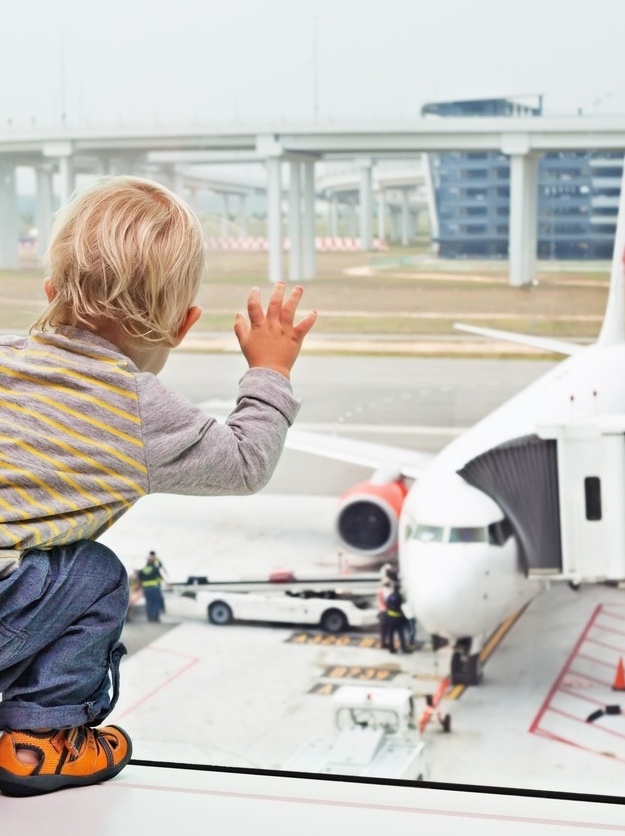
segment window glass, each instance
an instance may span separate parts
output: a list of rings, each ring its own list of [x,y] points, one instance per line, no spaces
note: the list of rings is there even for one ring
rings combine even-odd
[[[534,353],[542,337],[584,348],[600,334],[608,291],[623,161],[613,125],[625,114],[625,85],[620,84],[625,3],[594,0],[590,16],[565,0],[496,6],[480,19],[460,0],[429,4],[425,31],[422,4],[406,0],[285,3],[248,0],[113,3],[58,0],[54,3],[4,3],[0,74],[0,332],[25,337],[39,311],[52,216],[73,191],[104,175],[134,175],[163,183],[190,204],[205,232],[208,265],[196,295],[203,317],[170,356],[159,380],[177,396],[154,397],[150,441],[101,436],[79,383],[87,374],[77,359],[64,385],[73,404],[62,425],[133,469],[146,457],[170,474],[173,491],[188,458],[214,428],[202,412],[186,412],[187,400],[221,419],[234,409],[240,379],[256,393],[243,399],[236,416],[263,409],[255,385],[271,398],[279,375],[248,374],[231,325],[255,285],[265,307],[274,284],[306,282],[300,313],[315,308],[321,315],[292,373],[293,392],[302,407],[270,483],[256,496],[223,496],[239,468],[222,475],[210,454],[210,477],[217,496],[146,495],[102,535],[134,580],[124,638],[120,701],[110,719],[128,727],[138,759],[282,769],[308,737],[336,732],[331,698],[341,682],[414,691],[416,726],[438,684],[450,673],[455,637],[427,633],[410,595],[430,572],[456,609],[489,609],[495,622],[529,607],[490,658],[479,698],[455,700],[440,713],[456,714],[459,735],[437,735],[436,711],[424,737],[432,754],[431,780],[577,792],[620,792],[625,749],[617,715],[587,723],[598,675],[610,689],[613,658],[590,618],[595,606],[612,617],[624,607],[616,586],[587,583],[578,597],[563,582],[536,596],[520,529],[512,530],[515,509],[501,501],[501,519],[451,514],[453,495],[441,495],[445,515],[403,499],[417,453],[435,455],[561,362],[552,352]],[[407,619],[419,622],[406,655],[389,656],[380,638],[375,595],[385,561],[400,575]],[[598,361],[591,371],[604,379],[571,386],[564,396],[566,415],[598,416],[608,400],[625,414],[618,375]],[[576,513],[589,536],[602,534],[617,501],[599,472],[576,484]],[[1,375],[2,461],[11,459],[22,428],[36,422]],[[168,572],[160,623],[147,618],[144,589],[136,576],[154,547]],[[533,415],[519,409],[491,435],[495,445],[534,430]],[[494,78],[502,89],[541,89],[545,96],[463,100],[461,90],[483,90]],[[489,571],[454,595],[472,554],[492,558]],[[96,405],[111,420],[132,408],[113,386]],[[556,542],[540,502],[528,491],[536,538]],[[590,667],[563,669],[570,648],[582,648],[575,661],[595,652],[577,641],[584,635],[600,648]],[[1,485],[12,483],[0,463],[0,530],[21,508],[3,499]],[[482,337],[485,328],[527,335],[532,348]],[[72,483],[61,447],[49,497]],[[584,553],[585,568],[603,560],[611,545],[607,537]],[[265,459],[264,444],[243,444],[234,440],[249,464]],[[520,671],[532,671],[521,709],[512,711]],[[324,441],[304,452],[287,446],[303,431]],[[558,135],[545,125],[566,116],[567,150],[557,150]],[[293,578],[326,578],[324,589],[285,587]],[[517,219],[536,218],[536,231],[520,243]],[[403,539],[425,558],[402,564]],[[273,587],[260,598],[249,593],[273,574]],[[191,437],[192,445],[165,451],[169,439]],[[480,758],[467,757],[465,729],[469,730]],[[219,580],[230,582],[228,601],[214,595]],[[367,594],[350,582],[369,574]],[[480,336],[455,330],[457,322],[474,326]],[[490,695],[506,690],[505,712]],[[552,57],[564,53],[571,59],[564,70]],[[337,526],[338,501],[350,507]],[[480,641],[500,627],[490,621]],[[77,493],[89,490],[79,473]],[[578,128],[588,115],[594,130]],[[383,476],[364,465],[374,459]],[[531,472],[525,486],[541,481]]]
[[[413,534],[413,538],[424,542],[443,542],[444,536],[444,528],[439,526],[434,526],[419,524],[415,528]]]
[[[450,542],[455,543],[468,543],[487,542],[486,529],[482,527],[453,527],[450,532]]]

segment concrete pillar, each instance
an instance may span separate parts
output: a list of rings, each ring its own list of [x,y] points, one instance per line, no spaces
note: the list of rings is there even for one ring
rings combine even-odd
[[[390,209],[390,217],[391,235],[391,239],[395,242],[399,242],[401,238],[400,209],[399,211],[397,207],[393,206]]]
[[[272,156],[266,159],[267,181],[267,214],[268,258],[268,275],[269,281],[275,283],[282,280],[282,204],[281,159],[277,156]]]
[[[377,220],[378,222],[378,238],[381,243],[386,239],[386,197],[384,189],[380,187],[378,194]]]
[[[59,176],[59,202],[61,207],[68,202],[75,188],[75,180],[73,160],[72,156],[62,156],[58,158]]]
[[[239,197],[239,202],[237,218],[238,230],[238,237],[241,238],[247,237],[248,233],[247,201],[247,195],[241,194]]]
[[[372,217],[373,213],[372,167],[372,161],[368,158],[359,159],[360,175],[359,202],[360,204],[360,249],[363,251],[370,251],[373,247]]]
[[[422,156],[426,198],[428,209],[428,218],[430,234],[432,244],[436,249],[438,248],[439,228],[439,222],[435,196],[435,191],[432,178],[431,159],[430,154],[423,154]]]
[[[50,237],[52,221],[53,205],[53,172],[51,164],[44,164],[37,167],[36,172],[36,193],[35,216],[35,224],[38,231],[37,238],[37,254],[40,259],[44,257]]]
[[[44,144],[42,151],[44,158],[48,158],[55,161],[58,168],[58,184],[59,203],[61,207],[68,201],[75,188],[75,183],[73,159],[73,145],[71,141],[59,141]]]
[[[302,276],[302,239],[301,216],[301,162],[293,159],[290,163],[289,196],[288,235],[289,239],[289,280],[296,282],[300,281]]]
[[[537,158],[529,153],[524,154],[512,154],[510,158],[510,204],[509,227],[509,282],[511,286],[521,286],[530,282],[535,278],[536,266],[537,231]]]
[[[308,160],[303,163],[303,192],[302,261],[302,279],[307,280],[313,279],[316,273],[316,215],[315,210],[316,202],[315,179],[315,165],[314,160]]]
[[[220,236],[223,238],[227,237],[229,232],[229,195],[223,192],[221,196],[222,208],[220,223]]]
[[[402,246],[408,246],[410,242],[410,218],[409,195],[409,191],[406,189],[401,189],[401,227],[400,240]]]
[[[329,196],[328,205],[328,234],[332,237],[338,237],[338,199],[336,193]]]
[[[0,268],[15,269],[19,266],[18,243],[18,212],[16,178],[15,166],[11,160],[1,160],[0,165]]]
[[[357,199],[353,196],[349,196],[347,203],[347,235],[350,237],[356,237],[358,224],[357,209]]]

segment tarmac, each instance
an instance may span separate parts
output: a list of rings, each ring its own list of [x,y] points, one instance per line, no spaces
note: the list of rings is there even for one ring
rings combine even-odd
[[[377,646],[375,631],[355,631],[336,637],[303,627],[240,622],[224,627],[211,625],[192,599],[168,592],[164,624],[147,624],[140,613],[126,625],[123,638],[132,652],[122,662],[122,694],[112,719],[132,734],[137,759],[286,770],[290,761],[312,738],[335,735],[330,695],[341,683],[369,687],[409,687],[415,696],[417,716],[424,715],[427,695],[434,693],[449,671],[450,649],[432,650],[423,627],[419,626],[417,652],[392,656]],[[592,585],[575,592],[565,585],[557,585],[539,595],[503,638],[485,664],[483,684],[466,690],[456,699],[445,699],[424,731],[431,781],[610,795],[620,794],[625,756],[625,716],[606,713],[590,724],[587,715],[609,705],[625,705],[625,696],[613,691],[619,658],[625,655],[625,602],[622,589]],[[332,504],[331,497],[288,497],[262,494],[243,500],[235,498],[196,499],[189,508],[188,498],[151,496],[133,508],[103,539],[123,556],[130,570],[137,567],[144,544],[170,531],[161,544],[169,575],[176,581],[197,573],[214,577],[258,577],[288,567],[301,577],[339,572],[339,558],[332,535],[322,524]],[[440,720],[449,713],[452,731],[445,734]],[[220,544],[218,552],[205,533],[212,529]]]

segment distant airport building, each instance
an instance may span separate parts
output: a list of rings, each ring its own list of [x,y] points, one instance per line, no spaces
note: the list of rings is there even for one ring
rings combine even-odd
[[[539,258],[574,259],[607,259],[612,255],[623,162],[622,152],[558,151],[546,153],[538,162],[538,205],[537,254]],[[510,192],[510,160],[505,154],[488,151],[431,153],[429,159],[438,233],[435,240],[440,256],[452,258],[470,257],[503,258],[508,256]],[[538,96],[533,103],[525,99],[483,99],[425,104],[422,115],[481,117],[542,116],[542,100]]]

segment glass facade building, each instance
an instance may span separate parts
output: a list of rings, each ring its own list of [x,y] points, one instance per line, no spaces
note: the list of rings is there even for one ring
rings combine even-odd
[[[606,259],[612,256],[623,162],[623,153],[589,150],[584,152],[558,151],[544,154],[538,163],[538,205],[537,254],[539,258],[572,259]],[[437,244],[439,255],[451,258],[473,257],[488,258],[506,258],[508,254],[508,228],[510,197],[510,160],[505,154],[491,151],[429,153],[429,160],[438,228]],[[483,99],[426,104],[421,114],[441,117],[452,116],[528,116],[540,118],[543,109],[539,98],[534,105],[509,99]]]

